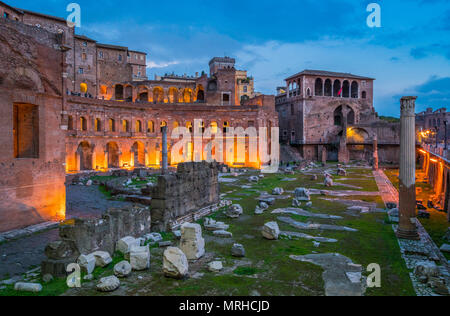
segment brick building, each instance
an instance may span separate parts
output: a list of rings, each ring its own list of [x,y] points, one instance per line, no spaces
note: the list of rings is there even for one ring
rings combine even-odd
[[[442,143],[445,142],[445,135],[447,132],[447,141],[450,140],[450,126],[446,126],[450,120],[450,114],[446,108],[442,108],[435,111],[431,108],[427,108],[426,111],[421,112],[416,114],[416,130],[423,133],[419,133],[424,136],[420,138],[427,142],[432,143],[436,143],[436,135],[438,143]]]
[[[322,160],[324,149],[328,160],[345,161],[352,159],[370,161],[372,157],[374,140],[378,139],[380,161],[391,162],[398,162],[399,124],[385,122],[379,119],[374,109],[373,102],[374,91],[373,87],[374,79],[350,74],[315,70],[305,70],[286,79],[286,86],[277,88],[276,107],[279,117],[281,143],[288,144],[296,148],[305,159],[316,160]]]
[[[184,127],[193,132],[208,131],[215,136],[233,127],[254,128],[256,135],[234,135],[212,140],[207,138],[197,143],[194,134],[180,150],[183,154],[181,161],[169,156],[169,162],[173,165],[199,157],[207,159],[206,148],[212,148],[213,157],[220,161],[220,151],[215,146],[223,146],[223,161],[232,167],[262,167],[261,159],[250,159],[250,147],[260,139],[259,127],[278,127],[274,96],[264,96],[247,100],[241,107],[237,95],[236,68],[231,63],[224,68],[213,60],[210,73],[192,77],[182,76],[165,76],[149,80],[146,76],[146,54],[119,46],[100,44],[94,40],[74,33],[64,19],[13,8],[0,1],[0,10],[8,14],[0,18],[0,51],[3,57],[0,61],[0,124],[5,128],[1,136],[1,163],[3,175],[0,185],[0,232],[49,220],[59,220],[65,218],[65,174],[74,172],[139,167],[159,167],[161,159],[161,126],[169,126],[169,136],[176,127]],[[169,152],[178,140],[169,138]]]

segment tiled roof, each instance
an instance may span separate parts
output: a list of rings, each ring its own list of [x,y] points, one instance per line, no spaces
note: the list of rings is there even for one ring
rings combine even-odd
[[[362,76],[360,76],[348,73],[333,72],[329,71],[315,70],[305,70],[301,72],[287,78],[286,80],[289,80],[296,77],[304,75],[318,76],[325,77],[337,77],[341,78],[358,79],[374,80],[376,79]]]

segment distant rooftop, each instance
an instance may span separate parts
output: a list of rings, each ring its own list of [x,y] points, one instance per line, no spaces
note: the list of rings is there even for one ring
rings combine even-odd
[[[97,45],[98,47],[112,49],[124,51],[122,50],[128,50],[128,48],[126,47],[113,45],[107,44],[97,43]]]
[[[35,12],[33,11],[16,8],[18,10],[23,12],[27,14],[39,16],[54,20],[59,21],[57,22],[62,22],[66,23],[66,19],[59,17],[54,16],[41,13]]]
[[[287,78],[287,79],[284,80],[289,80],[299,76],[306,75],[316,76],[327,77],[338,77],[343,78],[341,77],[352,79],[357,79],[376,80],[373,78],[355,75],[350,73],[344,73],[327,71],[317,70],[303,70],[303,71],[296,74]]]
[[[75,38],[87,41],[93,42],[97,42],[97,41],[90,38],[86,36],[82,35],[74,35]]]
[[[215,62],[228,63],[234,63],[237,61],[233,58],[227,57],[214,57],[214,59],[213,57],[209,63],[209,65],[210,65]]]

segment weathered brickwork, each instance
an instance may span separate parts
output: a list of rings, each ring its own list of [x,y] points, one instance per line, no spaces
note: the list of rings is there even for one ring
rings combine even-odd
[[[151,208],[153,229],[162,231],[167,230],[176,219],[189,213],[211,205],[219,203],[219,198],[218,167],[217,163],[211,163],[201,162],[199,163],[183,163],[178,165],[178,169],[176,174],[158,176],[158,182],[151,192],[152,200]]]
[[[312,160],[321,160],[322,155],[319,146],[326,146],[328,160],[339,160],[343,162],[347,159],[363,160],[370,161],[373,153],[373,140],[376,134],[378,136],[379,158],[381,162],[398,162],[399,124],[386,122],[379,119],[373,107],[373,83],[374,79],[342,73],[337,73],[322,71],[307,70],[286,79],[287,88],[279,88],[279,94],[276,98],[276,106],[279,116],[281,141],[297,147],[305,159]],[[339,157],[340,152],[343,156]]]
[[[0,18],[0,96],[0,123],[2,127],[0,138],[0,164],[2,172],[0,183],[0,231],[5,231],[34,224],[48,220],[64,219],[65,207],[64,132],[60,129],[62,105],[61,98],[61,69],[62,53],[54,48],[60,41],[59,36],[47,32],[41,29],[33,28],[17,22]]]

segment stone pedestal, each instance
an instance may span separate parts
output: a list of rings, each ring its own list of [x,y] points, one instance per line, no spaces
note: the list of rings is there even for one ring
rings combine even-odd
[[[420,239],[415,221],[416,213],[416,193],[415,180],[416,164],[415,137],[415,101],[418,97],[403,97],[401,100],[401,127],[400,150],[400,174],[399,178],[400,182],[399,203],[399,224],[397,234],[399,238],[416,240]]]

